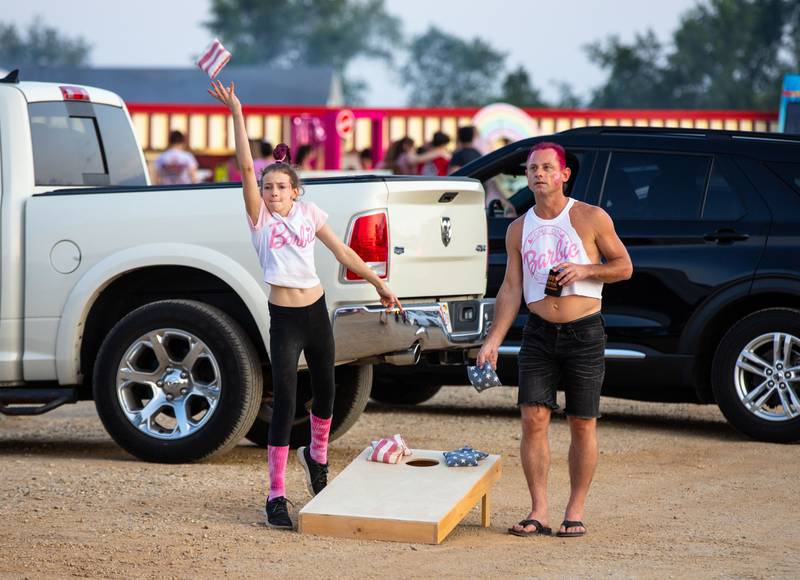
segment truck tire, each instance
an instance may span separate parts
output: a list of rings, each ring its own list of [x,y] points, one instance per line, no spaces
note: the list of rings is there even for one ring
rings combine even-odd
[[[108,432],[119,445],[138,458],[148,461],[174,463],[197,461],[226,450],[236,444],[251,426],[257,414],[262,396],[262,380],[259,356],[248,336],[234,320],[221,310],[201,302],[185,300],[162,300],[145,305],[129,313],[113,327],[101,345],[93,378],[93,394],[98,414]]]
[[[757,440],[782,443],[800,440],[800,311],[787,308],[769,308],[752,313],[734,324],[721,340],[713,360],[712,371],[712,387],[717,402],[725,417],[738,431]]]
[[[413,405],[419,404],[428,400],[437,394],[443,385],[429,384],[410,385],[404,382],[388,379],[378,379],[374,381],[371,392],[371,398],[377,402],[386,404]]]
[[[331,442],[340,437],[352,427],[364,410],[369,399],[373,373],[373,367],[369,365],[342,365],[335,368],[336,387],[330,437]],[[310,444],[310,425],[309,414],[311,403],[310,377],[307,372],[300,372],[298,378],[298,387],[297,406],[290,438],[290,447],[295,448]],[[266,397],[252,426],[246,435],[247,439],[259,446],[266,448],[268,441],[268,431],[272,414],[270,381],[268,378],[265,390]]]

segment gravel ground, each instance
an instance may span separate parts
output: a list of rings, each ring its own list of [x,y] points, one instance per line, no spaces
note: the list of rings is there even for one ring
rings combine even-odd
[[[357,577],[510,577],[797,578],[800,561],[798,446],[765,444],[745,440],[732,431],[715,407],[643,403],[604,398],[600,426],[601,456],[585,519],[590,533],[582,539],[520,538],[507,535],[506,528],[527,514],[529,500],[519,460],[519,424],[513,389],[492,389],[479,395],[469,388],[445,388],[429,402],[413,408],[370,406],[354,428],[330,448],[331,473],[334,477],[375,436],[401,432],[413,447],[446,450],[466,443],[503,456],[503,476],[493,490],[491,529],[481,529],[479,508],[475,508],[440,546],[320,538],[265,528],[262,513],[266,481],[265,452],[244,441],[226,455],[201,464],[163,465],[138,462],[117,447],[104,431],[90,402],[67,406],[42,417],[6,417],[0,420],[0,576],[5,578],[122,577]],[[551,524],[560,521],[568,493],[566,454],[570,438],[565,420],[558,415],[552,425]],[[295,503],[292,516],[308,501],[300,469],[292,455],[287,474],[288,497]]]

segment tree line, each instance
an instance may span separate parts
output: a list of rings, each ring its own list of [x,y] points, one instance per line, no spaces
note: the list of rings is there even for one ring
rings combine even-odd
[[[507,55],[482,38],[465,39],[432,26],[421,34],[406,38],[399,18],[387,11],[384,0],[284,0],[280,3],[255,0],[212,0],[210,20],[204,25],[234,53],[237,64],[262,64],[289,68],[302,65],[332,67],[341,75],[347,102],[359,105],[367,85],[351,66],[357,57],[380,59],[409,91],[409,106],[481,106],[498,100],[525,107],[667,108],[774,109],[778,102],[783,74],[800,71],[800,3],[796,0],[702,0],[683,14],[670,40],[662,43],[651,29],[637,33],[629,44],[613,35],[583,47],[590,61],[606,73],[605,81],[586,96],[579,96],[566,81],[558,82],[558,98],[546,100],[524,66],[507,67]],[[8,68],[26,65],[88,65],[92,47],[83,39],[66,37],[36,19],[26,32],[0,22],[0,65]]]

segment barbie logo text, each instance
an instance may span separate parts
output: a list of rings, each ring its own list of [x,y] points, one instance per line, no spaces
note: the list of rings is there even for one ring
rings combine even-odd
[[[288,230],[287,226],[283,223],[278,223],[270,224],[269,249],[279,249],[287,245],[292,245],[303,248],[310,244],[314,239],[314,229],[310,226],[305,224],[301,225],[299,235],[296,235]]]
[[[574,258],[579,254],[579,247],[571,238],[567,232],[560,228],[553,226],[544,226],[535,229],[523,243],[522,254],[524,263],[529,272],[537,281],[544,282],[551,267]]]

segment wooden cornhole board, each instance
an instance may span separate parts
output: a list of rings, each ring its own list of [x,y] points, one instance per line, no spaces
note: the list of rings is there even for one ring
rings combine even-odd
[[[401,464],[386,464],[367,461],[368,447],[322,491],[299,511],[299,529],[301,533],[341,537],[435,544],[439,544],[478,502],[482,500],[482,526],[490,526],[490,487],[501,477],[500,455],[490,455],[479,463],[477,467],[446,467],[441,450],[414,450],[412,455],[404,457]],[[432,466],[413,466],[413,462],[426,460],[439,462]]]

